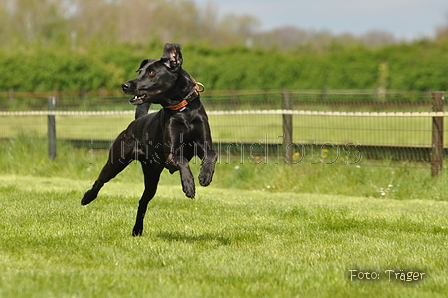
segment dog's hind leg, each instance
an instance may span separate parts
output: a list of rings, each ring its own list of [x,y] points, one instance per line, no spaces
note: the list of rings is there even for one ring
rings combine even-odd
[[[90,190],[85,193],[81,202],[82,205],[87,205],[97,197],[98,193],[104,184],[111,180],[125,168],[134,159],[132,146],[126,146],[125,139],[126,141],[126,137],[123,132],[115,141],[111,148],[109,152],[109,157],[107,162],[100,173],[97,179]]]
[[[98,193],[103,186],[103,185],[109,181],[113,178],[126,167],[127,164],[122,164],[118,165],[112,164],[108,161],[106,165],[103,168],[98,178],[94,183],[91,189],[86,192],[85,193],[81,202],[82,205],[87,205],[97,197]]]
[[[136,219],[132,234],[134,236],[140,236],[142,235],[144,219],[149,201],[153,198],[156,192],[159,180],[163,167],[159,165],[154,167],[146,165],[142,163],[142,167],[144,175],[145,183],[145,189],[139,203]]]

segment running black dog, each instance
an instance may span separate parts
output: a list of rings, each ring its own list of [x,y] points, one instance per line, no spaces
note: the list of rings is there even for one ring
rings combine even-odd
[[[187,197],[194,198],[195,194],[195,185],[193,176],[188,163],[196,155],[203,161],[199,176],[199,183],[204,187],[211,183],[217,156],[216,152],[212,150],[212,142],[207,114],[200,100],[199,92],[202,91],[199,85],[182,67],[183,60],[181,52],[181,46],[176,44],[165,44],[163,56],[159,59],[147,59],[143,60],[138,70],[139,74],[136,78],[122,84],[123,93],[135,96],[129,102],[137,106],[136,119],[116,139],[110,149],[108,160],[91,189],[85,193],[81,203],[85,205],[93,201],[104,184],[113,178],[134,160],[140,161],[144,175],[145,189],[140,200],[135,225],[132,232],[133,236],[142,235],[144,218],[148,204],[155,194],[161,172],[165,167],[172,173],[179,170],[183,190]],[[155,113],[146,114],[151,103],[156,103],[162,105],[162,109]]]

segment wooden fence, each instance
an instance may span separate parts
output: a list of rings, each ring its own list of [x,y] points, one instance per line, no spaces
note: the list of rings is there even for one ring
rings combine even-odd
[[[281,145],[283,158],[288,163],[294,160],[293,154],[301,153],[291,148],[306,148],[305,143],[298,133],[307,129],[329,130],[332,124],[320,127],[314,124],[304,124],[303,119],[343,119],[356,118],[359,126],[359,120],[376,119],[430,119],[432,123],[431,132],[427,134],[431,142],[427,144],[397,144],[358,142],[349,141],[344,143],[347,137],[343,137],[337,142],[328,142],[321,139],[308,144],[313,148],[329,148],[343,146],[350,146],[358,148],[363,159],[377,159],[386,158],[400,160],[411,160],[430,164],[432,176],[437,176],[443,167],[443,157],[448,148],[444,148],[444,117],[448,116],[443,110],[444,92],[431,92],[429,98],[427,92],[418,94],[419,100],[410,100],[408,105],[403,105],[403,98],[416,96],[416,94],[399,94],[400,102],[379,102],[378,98],[367,93],[344,92],[332,93],[326,91],[323,96],[317,92],[280,92],[214,95],[202,97],[210,118],[213,132],[217,132],[214,140],[223,143],[236,143],[251,150],[250,154],[255,154],[253,143],[259,144],[257,155],[278,152]],[[92,118],[100,116],[124,115],[129,123],[133,117],[133,107],[127,104],[127,99],[123,97],[100,98],[95,96],[86,98],[75,96],[62,100],[53,95],[43,99],[47,102],[45,109],[42,105],[42,98],[36,99],[34,104],[29,106],[34,110],[0,111],[0,122],[3,117],[47,116],[48,151],[50,158],[55,158],[57,154],[56,150],[57,140],[68,141],[78,146],[86,146],[98,148],[106,148],[114,138],[92,137],[88,139],[74,136],[68,137],[57,137],[57,118],[82,116]],[[251,130],[271,130],[278,138],[281,134],[281,144],[267,140],[262,143],[238,134],[225,139],[230,130]],[[254,124],[254,120],[262,122],[269,117],[282,117],[279,123],[280,129],[272,130],[271,124]],[[84,111],[79,111],[80,108],[91,106],[96,103],[100,107],[116,107],[116,111]],[[8,98],[0,99],[0,106],[7,106],[14,99]],[[67,106],[61,103],[76,103],[76,110],[68,110]],[[370,134],[377,133],[371,128],[361,133]],[[108,99],[119,103],[127,106],[108,103]],[[225,146],[229,152],[235,149],[230,146]],[[350,100],[359,96],[363,101]],[[245,122],[235,123],[237,119],[244,119]],[[0,133],[0,138],[11,137]],[[347,127],[348,123],[341,130],[352,129]],[[412,138],[412,131],[407,131],[408,135]],[[360,111],[367,106],[369,111]],[[373,129],[378,125],[372,123]],[[394,107],[395,111],[391,111],[390,107]],[[426,130],[418,133],[426,134]]]

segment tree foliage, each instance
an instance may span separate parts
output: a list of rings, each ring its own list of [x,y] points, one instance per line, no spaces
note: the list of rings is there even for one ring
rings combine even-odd
[[[210,89],[318,89],[322,88],[339,89],[369,89],[383,87],[399,90],[448,90],[448,80],[444,77],[448,70],[448,41],[445,37],[446,27],[437,28],[437,39],[408,42],[398,42],[388,33],[372,32],[360,37],[348,35],[334,36],[325,31],[318,32],[289,27],[279,28],[270,32],[258,32],[259,21],[251,16],[228,15],[220,19],[211,1],[206,7],[199,7],[191,0],[11,0],[0,3],[0,74],[0,92],[13,88],[18,91],[81,90],[93,90],[103,87],[109,89],[119,89],[121,83],[134,76],[133,72],[144,57],[156,58],[161,56],[164,42],[182,43],[186,70]]]
[[[217,48],[195,44],[184,44],[184,68],[210,89],[282,89],[318,89],[322,88],[339,89],[372,89],[386,84],[388,89],[405,90],[448,90],[448,81],[445,75],[448,71],[448,43],[420,42],[411,44],[374,49],[363,47],[348,49],[335,49],[326,53],[318,54],[311,52],[282,52],[274,50],[256,49],[249,49],[243,46],[221,47]],[[133,44],[93,45],[74,52],[69,47],[57,48],[36,47],[14,51],[4,49],[0,51],[0,71],[3,75],[0,81],[0,91],[5,91],[11,88],[24,91],[75,90],[94,90],[101,87],[118,90],[122,82],[135,76],[134,72],[142,59],[147,57],[156,58],[162,55],[163,44],[155,42],[150,44]],[[386,75],[380,69],[385,62],[388,68]]]

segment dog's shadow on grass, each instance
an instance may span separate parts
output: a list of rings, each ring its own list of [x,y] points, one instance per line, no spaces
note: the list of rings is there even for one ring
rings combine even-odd
[[[190,243],[217,244],[221,246],[229,245],[232,241],[228,238],[210,233],[205,233],[194,235],[190,233],[176,231],[174,232],[163,232],[158,234],[157,237],[161,238],[168,241]]]

